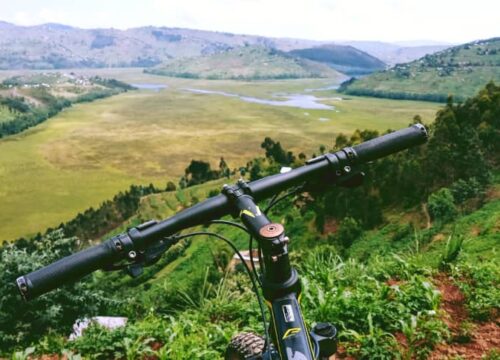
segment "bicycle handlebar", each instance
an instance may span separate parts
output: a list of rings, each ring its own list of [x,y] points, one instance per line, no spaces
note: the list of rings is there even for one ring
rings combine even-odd
[[[205,223],[232,213],[230,202],[225,195],[221,194],[208,199],[180,212],[169,218],[160,222],[149,222],[135,227],[96,246],[88,248],[21,277],[16,280],[17,285],[24,299],[32,299],[68,282],[74,281],[96,270],[113,265],[119,260],[128,258],[133,260],[138,252],[146,249],[163,238],[170,236],[184,229]],[[245,184],[246,190],[258,202],[291,187],[322,176],[330,171],[341,171],[348,166],[360,165],[402,150],[424,143],[427,139],[427,133],[425,127],[419,123],[407,128],[387,134],[352,147],[348,147],[336,152],[320,156],[310,160],[305,165],[285,173],[270,176]]]

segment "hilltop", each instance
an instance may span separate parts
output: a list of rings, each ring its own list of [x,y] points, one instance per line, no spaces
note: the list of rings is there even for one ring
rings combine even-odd
[[[22,26],[0,21],[0,69],[52,69],[75,68],[128,67],[149,67],[161,64],[171,59],[186,57],[194,57],[213,54],[244,46],[262,46],[279,50],[284,52],[321,46],[333,42],[301,39],[277,38],[190,29],[148,26],[124,30],[112,29],[83,29],[61,24],[51,23],[33,26]],[[387,64],[406,62],[443,48],[439,46],[403,46],[388,43],[355,41],[333,45],[340,50],[348,52],[348,44],[380,59]]]
[[[150,67],[174,58],[207,55],[247,45],[256,45],[279,49],[284,51],[316,45],[320,43],[309,40],[269,38],[260,36],[242,35],[218,32],[164,27],[143,27],[124,30],[112,29],[84,29],[58,24],[48,24],[33,26],[19,26],[5,22],[0,24],[0,69],[46,69],[95,67]]]
[[[376,73],[361,79],[350,81],[342,86],[342,90],[346,93],[354,95],[364,95],[380,97],[445,101],[450,94],[459,100],[474,94],[489,81],[500,81],[500,37],[484,40],[476,41],[447,49],[432,55],[427,55],[415,61],[405,64],[399,64],[390,69]]]
[[[267,79],[314,78],[337,78],[343,76],[335,70],[321,63],[293,57],[283,52],[271,48],[252,46],[247,46],[204,56],[174,60],[164,65],[146,71],[153,74],[189,78],[218,79],[233,79],[244,80]]]
[[[453,45],[439,44],[435,44],[431,42],[418,43],[413,43],[411,42],[398,44],[375,41],[350,41],[341,43],[345,45],[349,45],[365,52],[379,59],[385,63],[391,66],[401,63],[406,63],[420,58],[426,55],[436,53],[452,46]]]
[[[346,74],[355,75],[361,75],[371,73],[375,71],[385,69],[386,65],[380,60],[366,53],[351,46],[337,45],[324,45],[317,47],[293,50],[288,53],[298,57],[326,64],[331,67]]]

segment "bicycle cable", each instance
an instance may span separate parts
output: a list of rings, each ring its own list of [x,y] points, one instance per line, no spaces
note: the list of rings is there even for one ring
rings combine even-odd
[[[251,270],[249,268],[240,252],[232,242],[227,238],[219,234],[207,231],[199,231],[177,236],[178,239],[181,240],[185,238],[196,236],[212,236],[224,241],[230,246],[237,255],[242,263],[252,283],[253,288],[257,298],[261,314],[264,330],[265,340],[264,347],[263,351],[265,351],[269,343],[269,336],[267,323],[265,313],[265,308],[256,283]],[[218,223],[224,223],[227,225],[232,225],[232,222],[226,222],[222,220],[219,220]],[[240,225],[235,223],[233,224]]]
[[[276,204],[289,197],[296,194],[297,193],[304,188],[305,184],[306,183],[303,184],[293,188],[289,191],[283,195],[279,197],[276,195],[271,199],[268,205],[263,212],[263,213],[267,215],[267,214]]]

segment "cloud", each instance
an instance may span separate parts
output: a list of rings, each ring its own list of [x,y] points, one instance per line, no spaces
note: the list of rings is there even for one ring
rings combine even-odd
[[[125,28],[149,25],[192,28],[269,36],[305,38],[321,40],[372,40],[393,41],[427,39],[455,42],[462,42],[480,38],[499,36],[500,2],[489,0],[475,0],[473,7],[469,2],[450,0],[180,0],[145,0],[137,1],[115,0],[90,0],[75,2],[61,0],[25,1],[10,1],[2,8],[3,18],[23,25],[47,22],[58,22],[81,27],[106,27]]]
[[[17,24],[20,25],[31,25],[35,23],[37,23],[36,22],[31,15],[26,12],[20,11],[14,14],[12,21]]]

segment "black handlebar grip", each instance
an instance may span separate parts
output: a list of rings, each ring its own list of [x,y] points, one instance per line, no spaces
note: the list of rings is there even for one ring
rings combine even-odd
[[[65,283],[75,281],[88,274],[111,263],[117,255],[117,251],[112,242],[109,240],[101,244],[86,249],[61,259],[47,266],[23,276],[17,278],[16,283],[23,298],[27,300],[32,299],[49,291]]]
[[[421,124],[416,124],[411,126],[362,143],[352,147],[356,153],[357,157],[356,163],[362,164],[397,152],[426,142],[428,137],[426,128]]]

